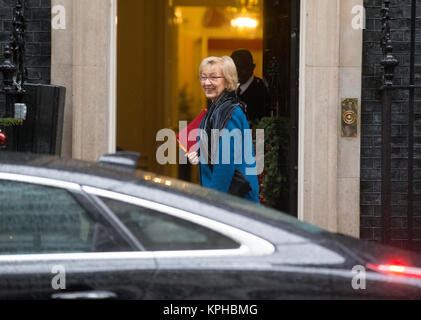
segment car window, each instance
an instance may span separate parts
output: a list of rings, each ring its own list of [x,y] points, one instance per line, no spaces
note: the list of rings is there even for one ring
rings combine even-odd
[[[79,204],[71,194],[65,190],[25,183],[8,181],[0,181],[0,255],[16,254],[65,253],[76,253],[100,251],[127,251],[128,246],[119,239],[105,227],[93,220],[83,207]]]
[[[231,239],[212,230],[184,220],[143,207],[130,204],[123,202],[105,198],[101,198],[104,202],[118,217],[122,222],[133,234],[139,240],[146,250],[153,251],[197,250],[224,249],[230,249],[239,248],[239,244]]]

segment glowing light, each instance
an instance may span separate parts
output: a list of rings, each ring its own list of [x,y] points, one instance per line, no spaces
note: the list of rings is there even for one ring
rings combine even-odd
[[[165,185],[170,186],[172,185],[172,182],[167,180],[165,183]]]
[[[380,271],[392,272],[399,273],[403,273],[405,272],[405,268],[404,266],[390,265],[381,265],[378,267]]]
[[[416,268],[399,265],[380,265],[366,264],[369,269],[381,272],[388,274],[392,274],[405,276],[410,277],[421,278],[421,270],[420,268]]]
[[[181,24],[183,23],[183,19],[182,12],[180,8],[176,8],[175,13],[174,11],[174,16],[173,20],[175,24]]]
[[[162,183],[162,179],[158,178],[154,178],[153,181],[154,182],[160,184]]]
[[[256,28],[258,25],[258,21],[249,17],[239,17],[235,19],[234,18],[231,22],[231,24],[233,27],[244,28]]]

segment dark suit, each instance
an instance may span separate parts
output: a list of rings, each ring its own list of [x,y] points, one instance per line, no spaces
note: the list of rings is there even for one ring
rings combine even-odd
[[[262,79],[255,77],[253,81],[250,85],[245,92],[240,92],[239,98],[247,105],[247,117],[249,121],[253,123],[257,120],[261,119],[262,117],[269,116],[269,96],[268,89]]]

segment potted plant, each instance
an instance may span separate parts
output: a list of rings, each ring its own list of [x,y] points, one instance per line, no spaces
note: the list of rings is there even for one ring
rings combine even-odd
[[[260,199],[262,204],[281,210],[288,207],[289,187],[289,151],[290,147],[289,124],[289,119],[278,117],[264,117],[256,125],[256,129],[263,129],[265,134],[265,147],[264,172],[259,176],[260,194]]]

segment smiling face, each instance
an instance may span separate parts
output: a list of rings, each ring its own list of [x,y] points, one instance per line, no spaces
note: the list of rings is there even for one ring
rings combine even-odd
[[[226,88],[227,84],[220,67],[216,65],[209,65],[204,67],[201,73],[200,78],[201,84],[205,94],[207,98],[213,101],[219,98],[219,97],[223,92]]]

